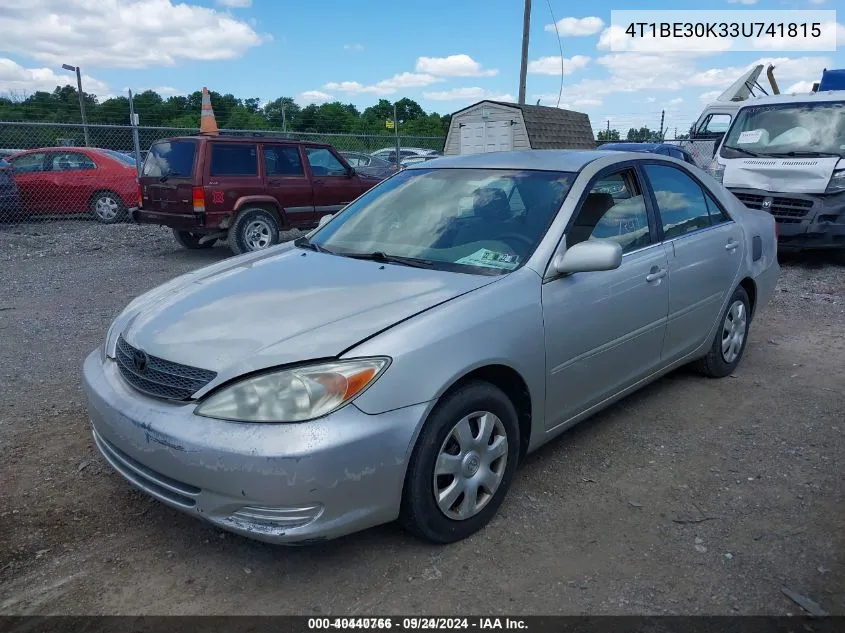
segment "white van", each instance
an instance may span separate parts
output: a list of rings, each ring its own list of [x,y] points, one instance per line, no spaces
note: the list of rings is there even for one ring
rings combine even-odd
[[[770,211],[777,223],[780,250],[795,249],[828,248],[845,250],[845,91],[827,91],[800,95],[782,95],[759,98],[742,104],[718,148],[712,173],[748,207]]]

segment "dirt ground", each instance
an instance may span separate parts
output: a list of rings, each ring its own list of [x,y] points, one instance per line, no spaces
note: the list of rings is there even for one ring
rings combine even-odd
[[[802,610],[782,593],[783,586],[811,599],[830,613],[845,614],[845,270],[814,257],[785,260],[778,292],[753,322],[746,356],[733,377],[709,381],[682,369],[582,424],[527,459],[494,523],[476,536],[447,548],[422,544],[391,524],[321,545],[296,548],[270,546],[227,534],[137,493],[100,458],[93,444],[79,383],[82,358],[100,342],[112,317],[136,295],[178,274],[229,256],[222,246],[203,252],[180,251],[167,231],[157,228],[67,222],[0,228],[0,614],[456,614],[799,614]]]

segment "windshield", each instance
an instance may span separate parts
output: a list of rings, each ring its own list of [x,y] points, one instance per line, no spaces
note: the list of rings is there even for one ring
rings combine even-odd
[[[160,177],[175,176],[189,177],[192,175],[196,143],[192,141],[161,141],[153,144],[148,153],[143,165],[142,176]]]
[[[741,110],[724,141],[720,155],[725,158],[734,158],[751,155],[756,156],[785,156],[805,154],[815,156],[828,154],[842,156],[845,149],[845,103],[828,102],[824,103],[799,103],[746,107]]]
[[[334,219],[312,237],[310,243],[339,255],[351,256],[378,253],[396,257],[415,259],[433,268],[480,274],[503,274],[518,268],[530,257],[562,204],[577,174],[572,173],[528,170],[450,169],[419,169],[401,172],[372,189],[347,207]]]

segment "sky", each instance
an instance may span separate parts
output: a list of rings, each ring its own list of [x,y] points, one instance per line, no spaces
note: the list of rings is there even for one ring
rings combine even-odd
[[[431,0],[404,2],[373,0],[321,0],[314,2],[273,0],[0,0],[0,94],[26,95],[76,81],[61,64],[81,67],[84,90],[103,98],[152,88],[165,96],[192,92],[203,87],[244,98],[259,97],[263,102],[289,95],[301,104],[337,100],[364,108],[384,99],[412,98],[428,111],[449,113],[485,98],[513,101],[518,92],[523,10],[522,0]],[[588,113],[595,128],[658,127],[664,110],[666,130],[684,132],[705,106],[752,64],[773,62],[782,91],[807,92],[825,68],[845,67],[845,0],[659,0],[570,2],[562,0],[533,0],[526,102],[557,106],[563,66],[563,87],[559,106]],[[838,50],[820,53],[801,51],[713,52],[613,52],[610,10],[632,9],[758,9],[762,11],[781,9],[841,9],[837,26]]]

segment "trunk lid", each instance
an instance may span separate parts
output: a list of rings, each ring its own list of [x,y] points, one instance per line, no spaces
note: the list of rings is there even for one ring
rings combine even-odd
[[[167,139],[153,143],[145,160],[139,180],[141,187],[142,199],[141,204],[144,209],[178,215],[193,215],[192,186],[201,184],[197,169],[198,141],[191,139]]]

